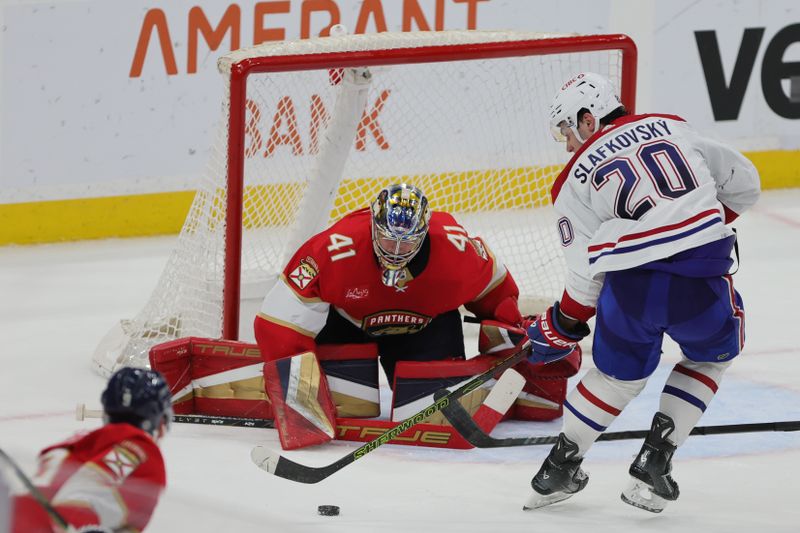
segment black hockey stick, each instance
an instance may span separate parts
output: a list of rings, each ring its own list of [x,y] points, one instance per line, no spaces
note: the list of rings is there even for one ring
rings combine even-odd
[[[31,481],[13,459],[0,448],[0,456],[13,470],[30,494],[60,528],[67,531],[71,530],[69,524],[63,517],[52,505],[48,500]]]
[[[454,428],[473,446],[480,448],[510,447],[555,444],[559,436],[541,436],[498,438],[493,437],[485,433],[461,405],[457,402],[453,402],[442,408],[444,415]],[[721,425],[713,426],[698,426],[691,431],[690,435],[709,435],[772,431],[800,431],[800,421],[777,422]],[[603,433],[598,437],[597,441],[606,441],[623,440],[645,438],[650,430],[628,430],[623,431]],[[434,394],[434,399],[442,397],[448,391],[441,389]]]
[[[444,389],[444,393],[437,398],[434,403],[404,420],[394,427],[329,465],[318,467],[307,466],[293,461],[263,446],[255,446],[251,452],[251,459],[260,468],[271,474],[293,481],[310,484],[316,483],[328,477],[398,436],[413,426],[421,422],[450,404],[455,403],[457,399],[471,392],[500,372],[525,359],[530,349],[530,341],[526,341],[522,348],[513,354],[495,363],[491,368],[452,391]]]

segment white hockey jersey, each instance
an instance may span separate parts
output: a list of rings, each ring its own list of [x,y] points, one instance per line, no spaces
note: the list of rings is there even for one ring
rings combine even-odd
[[[733,231],[725,225],[755,203],[760,193],[760,179],[752,163],[732,148],[700,136],[682,118],[672,115],[626,115],[597,132],[582,145],[555,181],[551,193],[558,220],[558,227],[568,269],[565,292],[560,306],[565,314],[584,321],[593,315],[605,272],[628,269],[731,236]]]

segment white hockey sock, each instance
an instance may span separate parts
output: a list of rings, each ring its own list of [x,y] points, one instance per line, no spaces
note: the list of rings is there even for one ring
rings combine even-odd
[[[579,455],[583,456],[602,432],[608,427],[633,398],[637,396],[645,386],[647,379],[631,381],[624,381],[616,379],[602,373],[596,369],[590,369],[565,400],[564,423],[563,431],[567,437],[579,445]]]
[[[715,395],[723,373],[730,366],[731,361],[717,363],[707,362],[696,363],[685,358],[674,367],[662,391],[660,402],[660,411],[674,419],[675,429],[668,439],[679,447],[688,438],[689,434],[701,417],[708,405]]]

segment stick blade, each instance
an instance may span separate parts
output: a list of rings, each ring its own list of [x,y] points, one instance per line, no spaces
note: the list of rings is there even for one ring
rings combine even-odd
[[[258,445],[251,450],[251,459],[254,464],[264,471],[276,476],[292,481],[309,484],[314,484],[326,478],[340,468],[339,462],[323,467],[310,467],[297,463],[266,447]]]
[[[264,446],[255,446],[251,451],[251,459],[253,463],[261,469],[271,474],[275,474],[278,463],[281,458],[280,454]]]

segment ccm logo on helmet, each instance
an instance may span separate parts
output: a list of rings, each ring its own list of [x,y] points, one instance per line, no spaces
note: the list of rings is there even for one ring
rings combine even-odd
[[[561,89],[562,91],[564,90],[580,79],[581,79],[585,76],[582,72],[581,74],[579,74],[575,77],[571,79],[564,84]]]

